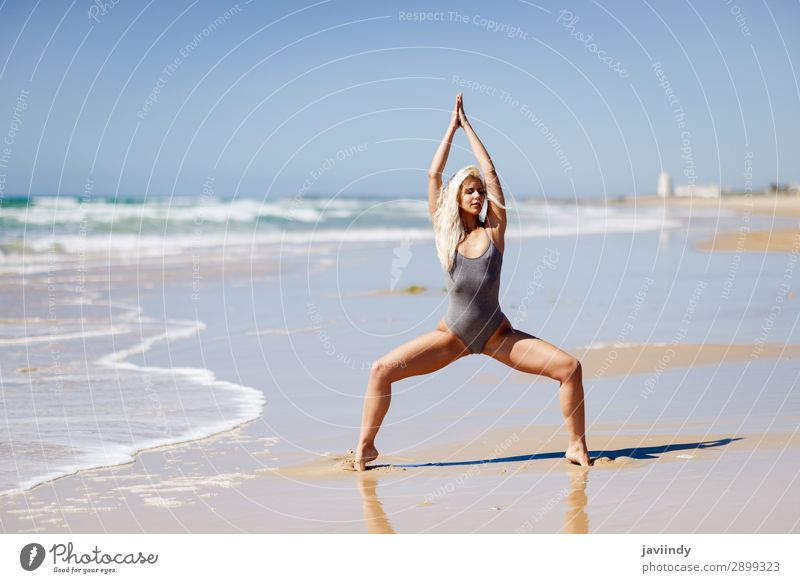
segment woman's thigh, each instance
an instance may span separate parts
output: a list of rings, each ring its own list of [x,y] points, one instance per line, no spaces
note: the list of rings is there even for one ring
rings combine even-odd
[[[544,340],[520,330],[515,329],[506,321],[487,342],[483,352],[518,371],[541,375],[560,380],[569,376],[576,366],[577,360],[573,356]]]
[[[377,360],[372,367],[386,376],[390,382],[413,376],[431,373],[444,367],[467,353],[466,348],[460,340],[441,323],[436,330],[421,335],[395,348]]]

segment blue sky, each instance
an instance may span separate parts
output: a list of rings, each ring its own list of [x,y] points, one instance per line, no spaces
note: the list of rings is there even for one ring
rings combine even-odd
[[[489,2],[218,2],[4,1],[0,11],[0,195],[83,193],[132,196],[198,195],[210,183],[216,196],[268,198],[301,193],[424,196],[426,169],[447,124],[455,93],[463,90],[466,111],[491,154],[505,186],[512,195],[599,197],[654,192],[659,169],[668,169],[677,185],[692,180],[744,188],[746,164],[752,162],[753,186],[799,181],[800,93],[799,2],[708,1],[535,3],[512,0]],[[455,140],[447,172],[472,161],[464,134]]]

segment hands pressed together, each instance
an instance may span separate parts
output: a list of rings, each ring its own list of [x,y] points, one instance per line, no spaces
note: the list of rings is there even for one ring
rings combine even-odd
[[[453,112],[451,118],[451,128],[456,129],[460,127],[465,128],[470,126],[463,108],[463,93],[458,93],[456,96],[456,100]]]

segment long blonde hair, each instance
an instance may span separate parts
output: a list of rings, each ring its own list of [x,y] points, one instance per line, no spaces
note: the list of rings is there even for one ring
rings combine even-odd
[[[443,184],[440,191],[436,210],[434,214],[433,221],[437,254],[443,269],[448,273],[452,270],[455,258],[455,254],[458,244],[464,239],[466,232],[459,211],[460,206],[459,201],[463,182],[470,177],[478,178],[485,187],[485,183],[478,168],[472,164],[458,170],[447,183]],[[487,204],[494,204],[502,208],[506,208],[495,195],[486,191]]]

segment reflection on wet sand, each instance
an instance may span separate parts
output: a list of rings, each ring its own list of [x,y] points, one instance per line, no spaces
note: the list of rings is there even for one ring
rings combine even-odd
[[[362,506],[364,514],[364,518],[367,528],[369,534],[396,534],[390,522],[383,509],[382,505],[377,496],[377,477],[367,472],[359,472],[358,477],[358,485],[362,500]]]
[[[565,516],[563,532],[567,534],[588,534],[589,521],[586,509],[588,502],[586,491],[588,479],[589,468],[581,467],[571,471],[569,476],[570,486],[570,493],[566,496],[565,500],[568,507]],[[389,520],[377,495],[377,476],[368,472],[359,472],[358,477],[358,486],[361,497],[365,523],[369,534],[397,534]]]
[[[588,482],[589,468],[581,467],[570,472],[570,493],[566,498],[566,502],[568,507],[565,517],[563,532],[567,534],[587,534],[589,530],[589,519],[585,509],[588,503],[588,497],[586,493],[586,486]]]

